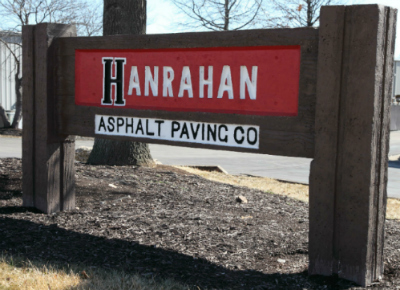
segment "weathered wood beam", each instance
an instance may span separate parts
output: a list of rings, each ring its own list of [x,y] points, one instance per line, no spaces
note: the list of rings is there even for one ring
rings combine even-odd
[[[362,6],[339,6],[323,7],[321,12],[317,93],[315,158],[312,164],[310,178],[310,230],[309,241],[310,261],[309,274],[329,275],[336,273],[341,277],[365,286],[380,278],[383,273],[383,241],[386,201],[387,172],[388,164],[389,116],[396,17],[396,9],[377,5],[366,5]]]
[[[23,205],[27,207],[34,207],[46,213],[50,213],[58,211],[71,209],[75,208],[74,171],[74,138],[62,135],[57,131],[56,118],[57,101],[55,93],[57,84],[54,80],[54,72],[56,68],[57,47],[52,44],[53,38],[60,37],[76,36],[76,30],[74,26],[58,24],[50,24],[45,23],[34,26],[24,26],[23,31],[23,67],[24,71],[23,88],[24,93],[23,102],[24,125],[23,136]]]

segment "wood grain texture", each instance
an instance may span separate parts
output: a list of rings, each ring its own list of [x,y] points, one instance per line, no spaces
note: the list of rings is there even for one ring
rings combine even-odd
[[[60,155],[59,159],[60,173],[59,204],[59,208],[55,209],[62,211],[75,209],[75,168],[74,164],[75,158],[75,136],[65,134],[61,134],[58,130],[58,113],[57,109],[59,100],[56,96],[57,89],[59,85],[58,79],[56,78],[57,66],[59,55],[58,46],[52,40],[66,37],[77,36],[76,27],[71,25],[54,25],[48,28],[52,43],[49,48],[48,56],[49,60],[48,65],[48,76],[49,80],[48,87],[48,122],[49,126],[48,135],[48,142],[56,142],[60,147]]]
[[[315,149],[314,159],[311,165],[309,188],[310,221],[309,242],[309,274],[331,275],[335,264],[333,257],[334,224],[335,204],[336,178],[337,148],[338,139],[339,107],[342,66],[345,8],[344,5],[334,7],[322,7],[321,12],[319,47],[316,117],[315,122],[316,126]]]
[[[55,123],[57,119],[54,114],[57,105],[55,95],[57,83],[53,76],[56,52],[51,46],[53,38],[72,35],[76,36],[76,30],[67,25],[55,24],[40,24],[24,28],[24,37],[26,44],[24,58],[24,139],[23,143],[24,150],[23,163],[24,177],[24,205],[34,207],[46,213],[50,213],[58,211],[62,208],[70,209],[74,207],[73,184],[68,189],[64,189],[66,183],[74,183],[74,170],[73,164],[74,156],[73,143],[74,139],[59,135]],[[69,146],[64,147],[66,141]],[[63,194],[64,190],[68,192],[68,194]]]
[[[24,129],[22,133],[22,141],[23,185],[23,206],[28,207],[33,207],[34,203],[34,183],[35,177],[34,162],[35,164],[34,155],[34,117],[35,119],[34,111],[34,91],[35,87],[34,76],[34,26],[23,26],[22,30],[23,70],[24,74],[23,83],[23,105],[22,105],[24,121]]]
[[[347,8],[345,38],[342,96],[341,101],[341,116],[339,144],[337,208],[335,219],[337,220],[335,229],[338,233],[338,241],[336,254],[340,263],[339,276],[356,282],[364,286],[373,282],[376,278],[376,262],[380,255],[377,251],[377,231],[383,231],[384,224],[378,225],[377,214],[384,210],[381,205],[376,204],[387,185],[383,183],[381,188],[376,176],[377,172],[376,163],[379,167],[384,165],[388,152],[387,148],[382,148],[382,136],[383,128],[382,119],[384,114],[383,101],[383,96],[390,98],[388,91],[383,91],[384,85],[384,76],[387,72],[385,65],[386,59],[385,55],[388,48],[387,37],[387,12],[383,6],[371,5]]]
[[[99,38],[68,38],[56,40],[60,52],[58,70],[56,74],[59,85],[57,93],[59,100],[59,131],[67,134],[85,136],[94,136],[94,114],[100,114],[122,116],[149,117],[156,118],[235,124],[259,125],[262,132],[267,132],[259,138],[263,143],[258,152],[278,155],[312,157],[314,152],[314,136],[317,62],[318,42],[318,29],[307,29],[287,29],[255,30],[231,32],[169,34],[171,35],[139,35],[110,36]],[[137,49],[205,47],[252,46],[260,46],[263,45],[301,45],[301,57],[299,97],[299,113],[296,117],[253,116],[191,112],[175,112],[121,109],[97,108],[81,106],[76,106],[74,98],[75,64],[75,49]],[[203,145],[175,142],[174,145],[208,148],[218,148],[210,145]],[[151,143],[157,143],[157,141],[146,140]],[[137,139],[131,139],[135,141],[146,141]],[[112,137],[108,137],[112,139],[119,139]]]
[[[75,209],[75,168],[74,164],[75,160],[75,136],[71,136],[63,141],[61,147],[61,177],[60,184],[61,182],[60,203],[60,210],[62,211],[71,210]]]
[[[376,163],[378,176],[377,177],[379,184],[377,187],[377,205],[376,203],[377,217],[376,244],[375,273],[373,273],[374,277],[378,278],[384,273],[384,258],[383,254],[384,242],[384,232],[387,202],[388,163],[390,132],[390,109],[394,74],[393,76],[394,55],[396,34],[397,10],[386,7],[385,9],[386,17],[386,42],[384,54],[385,55],[383,89],[381,99],[382,103],[381,128],[381,135],[378,141],[378,148],[381,148],[379,157],[380,163]]]
[[[316,142],[316,151],[310,178],[310,274],[325,274],[336,273],[341,277],[365,286],[380,278],[383,273],[383,241],[386,199],[388,142],[389,138],[389,107],[392,76],[393,50],[393,31],[396,21],[395,10],[378,5],[346,6],[344,12],[341,7],[324,7],[321,16],[320,66],[325,66],[324,59],[336,58],[337,63],[327,67],[319,76],[317,93]],[[342,56],[337,50],[329,52],[329,48],[323,43],[327,41],[322,33],[328,30],[330,25],[337,28],[337,46],[340,47],[340,39],[343,39]],[[340,70],[340,77],[329,80],[331,70]],[[323,115],[321,110],[330,108],[334,111]],[[334,24],[331,19],[335,13],[340,17]],[[327,95],[335,99],[330,100],[326,99]],[[324,122],[326,117],[333,122]],[[318,242],[326,245],[318,247]],[[328,54],[321,54],[324,49]]]
[[[48,51],[48,28],[47,24],[38,24],[35,28],[35,68],[34,72],[35,80],[35,113],[36,117],[34,122],[35,130],[34,140],[35,144],[35,199],[34,204],[36,208],[46,213],[58,210],[60,197],[59,196],[59,172],[58,168],[54,163],[59,161],[59,147],[55,144],[48,145],[48,101],[47,103],[48,95],[47,87],[48,83],[48,72],[47,74],[48,59],[47,55]]]

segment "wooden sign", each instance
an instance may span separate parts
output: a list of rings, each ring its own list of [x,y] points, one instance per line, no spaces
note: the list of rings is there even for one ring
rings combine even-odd
[[[75,104],[79,106],[98,107],[114,109],[128,109],[175,112],[208,112],[212,113],[268,116],[297,116],[298,109],[301,47],[297,45],[287,46],[217,47],[212,48],[109,50],[75,50]],[[206,117],[203,122],[194,122],[190,119],[181,120],[172,114],[166,119],[161,119],[95,114],[95,135],[135,137],[155,140],[237,148],[260,149],[260,125],[248,125],[249,121],[243,124],[220,123],[210,123]]]
[[[298,104],[301,46],[254,46],[252,47],[230,47],[171,49],[102,50],[75,50],[75,101],[77,105],[136,109],[193,112],[207,112],[251,115],[296,116],[298,111]]]
[[[58,50],[57,85],[58,104],[63,113],[56,116],[58,129],[68,135],[95,136],[122,140],[126,139],[163,144],[291,156],[312,157],[314,153],[314,132],[318,31],[314,29],[278,29],[213,33],[191,33],[167,35],[134,35],[81,38],[57,38],[53,45]]]
[[[57,24],[43,24],[23,27],[24,123],[23,140],[23,205],[37,208],[47,213],[75,208],[74,135],[227,150],[313,158],[310,174],[309,274],[330,275],[335,274],[364,286],[380,279],[383,273],[383,254],[389,139],[389,114],[392,83],[394,43],[397,10],[379,5],[325,6],[321,9],[320,28],[280,29],[187,34],[94,37],[90,38],[73,37],[76,33],[74,27]]]

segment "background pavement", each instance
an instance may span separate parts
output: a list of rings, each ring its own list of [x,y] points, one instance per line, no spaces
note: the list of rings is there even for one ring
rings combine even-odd
[[[241,153],[226,151],[203,149],[196,149],[184,147],[151,144],[150,147],[153,158],[157,159],[164,164],[171,165],[220,165],[231,174],[245,174],[268,177],[283,180],[301,183],[308,184],[311,158],[301,158],[287,157],[247,153]],[[9,157],[16,157],[21,158],[21,138],[0,137],[0,158]],[[400,198],[400,161],[389,161],[389,170],[388,195],[390,197]],[[392,131],[390,138],[390,151],[389,156],[400,155],[400,131]],[[78,140],[76,143],[76,148],[83,146],[92,147],[93,141]]]

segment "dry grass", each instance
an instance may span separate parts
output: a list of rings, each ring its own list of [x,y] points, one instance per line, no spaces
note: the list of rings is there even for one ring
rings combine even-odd
[[[309,189],[308,185],[298,184],[286,182],[264,177],[246,176],[237,176],[216,172],[203,171],[195,168],[179,166],[178,168],[182,169],[190,173],[198,175],[210,180],[229,184],[257,189],[270,193],[285,195],[308,203],[309,195]],[[400,220],[400,200],[391,198],[388,199],[386,218]]]
[[[308,187],[307,185],[284,182],[269,178],[265,177],[261,177],[241,175],[240,176],[232,175],[216,172],[203,171],[198,169],[187,167],[177,167],[190,173],[198,175],[210,180],[229,184],[238,186],[242,186],[261,190],[267,192],[277,194],[286,195],[292,198],[308,202]]]
[[[120,271],[107,271],[98,269],[86,270],[91,268],[73,266],[65,267],[54,264],[43,265],[42,263],[27,261],[21,258],[17,258],[8,256],[0,256],[0,290],[84,290],[110,290],[114,289],[131,290],[151,290],[155,289],[164,290],[183,290],[188,288],[176,282],[169,280],[157,281],[153,279],[145,278],[139,275],[130,275]]]
[[[400,220],[400,200],[398,199],[389,198],[387,202],[387,210],[386,217],[389,219],[393,219]]]
[[[21,138],[21,136],[6,135],[0,135],[0,138]]]
[[[51,266],[35,265],[28,261],[25,261],[21,259],[4,256],[0,258],[0,289],[14,290],[35,289],[70,289],[79,285],[81,281],[78,274],[71,272],[69,273],[64,270],[57,269]]]

